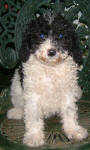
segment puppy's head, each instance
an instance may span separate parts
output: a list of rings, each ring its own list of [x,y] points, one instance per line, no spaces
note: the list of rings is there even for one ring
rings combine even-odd
[[[28,28],[25,33],[24,36],[20,53],[21,60],[24,62],[28,60],[31,54],[33,54],[38,60],[43,62],[44,63],[52,64],[56,64],[61,62],[66,59],[67,59],[68,55],[72,56],[74,60],[77,64],[81,64],[81,52],[78,47],[77,42],[76,36],[73,28],[60,14],[54,15],[53,14],[48,17],[47,15],[43,16],[42,15],[31,21],[31,22],[28,26]]]

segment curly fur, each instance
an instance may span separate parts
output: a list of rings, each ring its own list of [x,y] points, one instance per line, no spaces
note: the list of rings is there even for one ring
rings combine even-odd
[[[8,111],[7,115],[9,119],[19,119],[24,118],[25,126],[25,132],[23,142],[29,146],[39,146],[45,144],[44,125],[44,118],[46,118],[56,114],[61,118],[62,126],[65,133],[69,139],[81,140],[87,137],[87,130],[82,127],[78,124],[78,118],[77,111],[78,109],[76,103],[80,98],[82,93],[77,81],[78,78],[77,73],[78,67],[81,63],[81,53],[78,47],[75,33],[71,25],[60,15],[56,15],[54,19],[48,23],[48,21],[45,17],[41,16],[35,20],[34,20],[29,24],[24,36],[20,53],[21,67],[15,71],[15,74],[12,80],[11,93],[12,101],[14,108]],[[55,52],[55,55],[48,55],[50,50]],[[64,35],[60,38],[59,36],[60,34]],[[43,34],[43,38],[40,37],[41,34]],[[23,89],[20,82],[22,81]]]

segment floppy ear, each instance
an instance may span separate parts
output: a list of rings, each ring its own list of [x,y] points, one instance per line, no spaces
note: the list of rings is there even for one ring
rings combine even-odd
[[[82,60],[82,51],[80,47],[79,48],[79,44],[78,40],[77,35],[73,35],[72,40],[72,56],[74,60],[79,66],[82,65],[83,61]]]
[[[19,54],[19,58],[21,62],[26,62],[29,58],[30,54],[30,50],[27,43],[27,39],[24,39],[22,42],[22,46],[21,46]],[[25,37],[27,36],[25,35],[24,33]]]

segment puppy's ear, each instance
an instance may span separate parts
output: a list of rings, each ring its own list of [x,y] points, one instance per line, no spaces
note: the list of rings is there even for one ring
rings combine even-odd
[[[45,20],[48,21],[49,24],[53,24],[51,23],[53,22],[55,17],[56,17],[56,12],[51,10],[47,10],[43,15]]]

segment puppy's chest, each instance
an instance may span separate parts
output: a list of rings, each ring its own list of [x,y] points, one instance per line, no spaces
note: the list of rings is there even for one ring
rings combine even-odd
[[[36,70],[32,70],[30,74],[31,81],[33,86],[38,89],[42,91],[44,90],[45,91],[50,91],[54,90],[54,91],[59,89],[60,91],[60,86],[61,86],[63,81],[62,79],[62,75],[58,69],[46,68],[39,68],[39,69],[37,68]]]
[[[46,87],[53,89],[51,88],[54,88],[56,85],[58,87],[60,85],[60,81],[58,81],[58,76],[55,72],[51,73],[53,72],[47,70],[46,72],[46,69],[44,73],[41,72],[41,73],[37,75],[36,79],[37,83],[43,87],[47,88]]]

